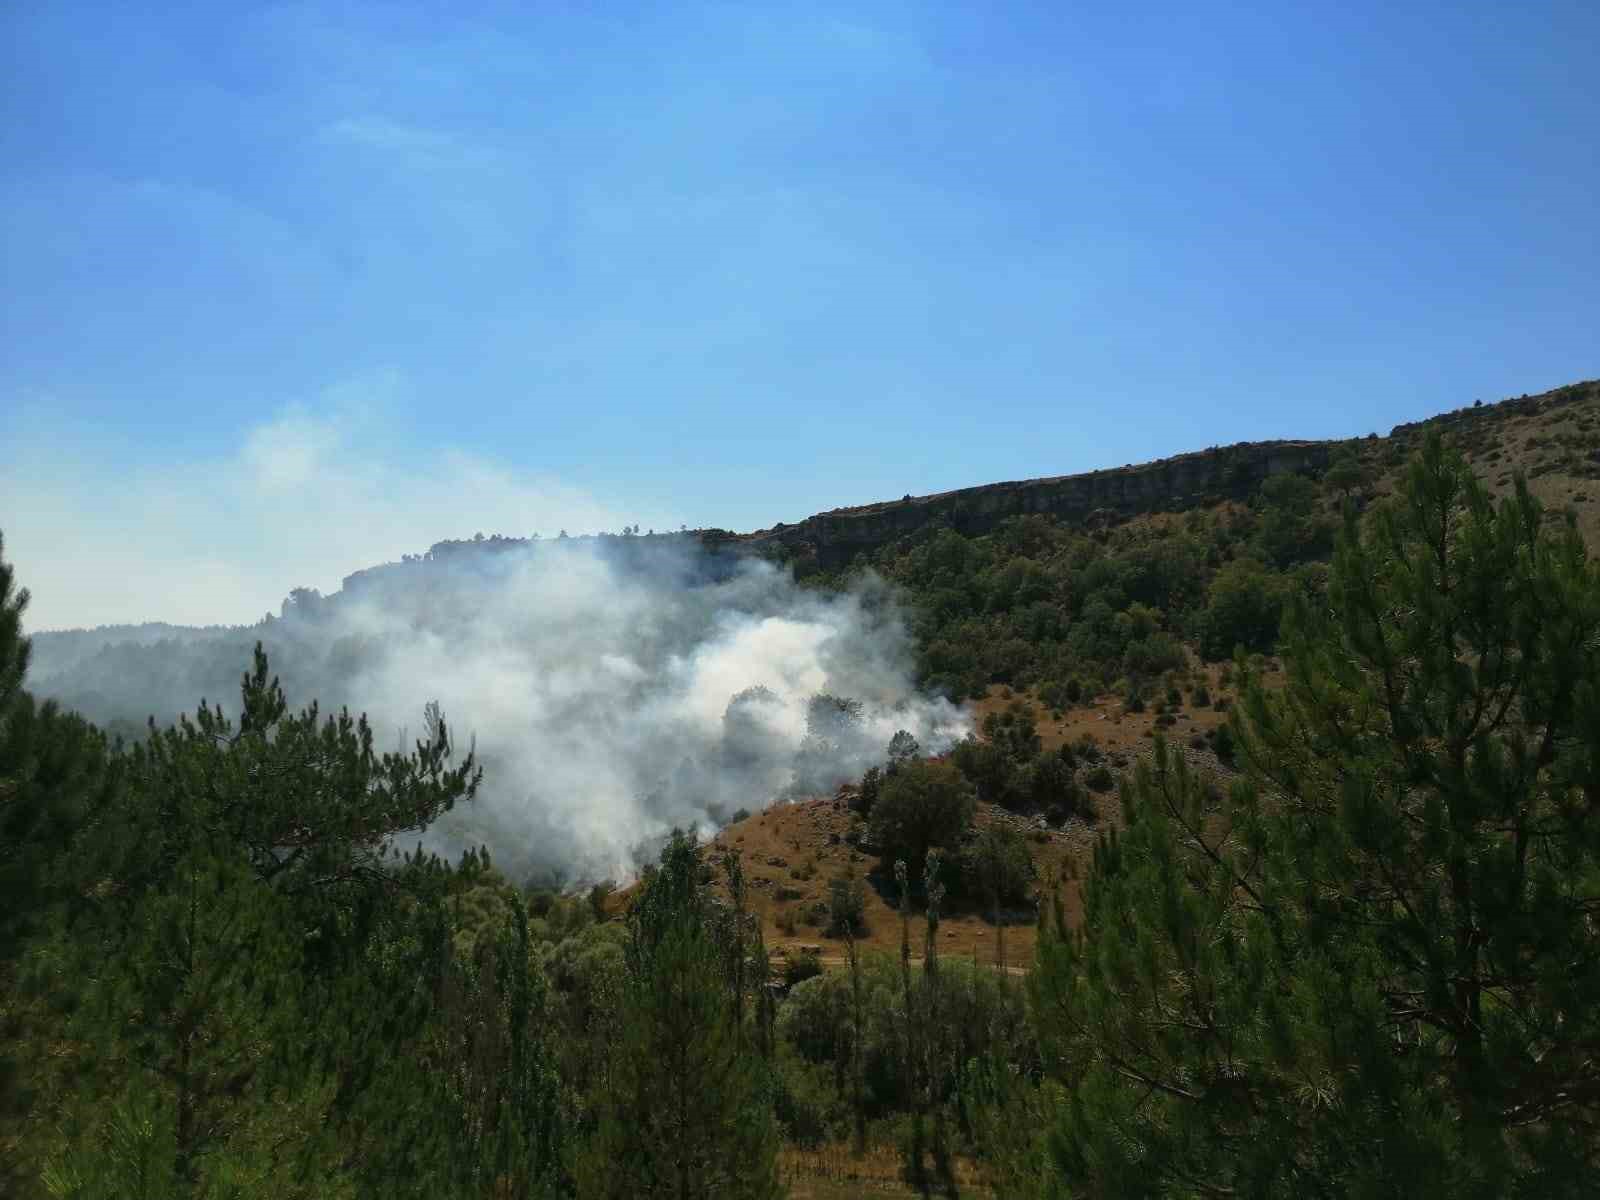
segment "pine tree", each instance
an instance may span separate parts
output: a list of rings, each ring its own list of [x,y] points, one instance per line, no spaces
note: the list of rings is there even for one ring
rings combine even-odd
[[[388,861],[395,837],[418,829],[475,789],[480,776],[471,756],[454,766],[448,732],[436,708],[429,712],[429,738],[410,755],[375,755],[366,719],[320,719],[315,705],[293,717],[258,645],[253,670],[243,680],[238,724],[207,703],[173,729],[156,730],[127,756],[115,802],[102,809],[74,855],[79,880],[72,925],[36,949],[38,971],[74,1010],[68,1031],[94,1053],[80,1061],[77,1093],[63,1106],[62,1145],[53,1158],[53,1184],[62,1195],[94,1195],[95,1179],[118,1178],[123,1165],[94,1157],[96,1144],[124,1144],[97,1124],[104,1109],[137,1116],[141,1164],[160,1159],[162,1185],[173,1195],[329,1195],[347,1176],[329,1141],[375,1078],[374,1066],[415,1030],[373,1022],[386,1008],[370,986],[373,937],[418,900],[413,884],[430,877],[422,862]],[[351,1030],[383,1034],[358,1046]]]
[[[930,849],[925,858],[924,885],[926,904],[925,950],[923,962],[923,992],[922,1011],[928,1033],[923,1042],[925,1057],[923,1065],[924,1104],[933,1114],[933,1127],[929,1148],[937,1177],[947,1196],[958,1195],[949,1143],[944,1090],[952,1062],[951,1048],[946,1041],[946,1027],[941,982],[938,968],[937,941],[942,902],[946,889],[938,879],[942,856],[937,849]],[[925,1178],[919,1162],[914,1173]]]
[[[30,599],[28,591],[15,585],[14,570],[4,559],[4,533],[0,531],[0,734],[4,733],[4,724],[11,706],[21,692],[31,651],[30,643],[22,634],[22,616]]]
[[[895,862],[894,872],[898,887],[901,924],[900,966],[904,1025],[901,1051],[907,1070],[911,1115],[908,1141],[904,1148],[907,1180],[924,1197],[931,1195],[931,1183],[926,1168],[925,1096],[923,1082],[926,1060],[924,1043],[926,1035],[922,1012],[923,994],[914,989],[911,967],[910,932],[910,887],[908,866],[903,858]]]
[[[579,1195],[587,1197],[771,1197],[780,1194],[776,1171],[776,1133],[763,1064],[735,1023],[734,1003],[726,982],[731,923],[700,889],[700,849],[692,838],[676,832],[657,866],[645,879],[628,915],[627,980],[610,1089],[602,1102],[598,1128],[579,1169]]]
[[[137,1178],[143,1179],[153,1163],[169,1195],[177,1197],[228,1194],[224,1181],[255,1181],[242,1195],[313,1195],[329,1173],[326,1159],[310,1165],[321,1113],[308,1112],[284,1153],[259,1153],[263,1123],[273,1124],[274,1110],[301,1099],[309,1081],[279,1051],[305,1035],[300,956],[301,939],[281,899],[231,856],[192,851],[174,865],[166,885],[146,893],[98,948],[74,1028],[95,1052],[114,1106],[139,1109],[160,1137],[145,1143]],[[95,1129],[104,1096],[84,1091],[64,1122],[67,1152],[56,1159],[57,1193],[69,1197],[92,1195],[126,1166],[99,1153]]]
[[[1462,461],[1433,438],[1409,468],[1401,495],[1361,525],[1348,508],[1325,599],[1299,601],[1285,621],[1285,687],[1271,691],[1252,679],[1232,723],[1247,779],[1224,798],[1163,747],[1123,790],[1127,830],[1104,835],[1085,886],[1081,931],[1042,938],[1033,985],[1047,1065],[1071,1094],[1058,1111],[1049,1144],[1057,1168],[1098,1195],[1589,1195],[1600,1181],[1600,772],[1600,575],[1570,523],[1552,525],[1522,485],[1496,508]]]
[[[61,1088],[64,1060],[53,1048],[59,1035],[60,1016],[28,981],[27,952],[72,907],[81,907],[85,877],[75,854],[84,834],[118,794],[120,762],[98,730],[75,714],[62,712],[54,702],[38,702],[24,689],[30,647],[21,627],[29,593],[18,587],[0,541],[0,1193],[21,1194],[37,1177],[36,1145],[48,1134],[49,1100]]]
[[[417,741],[413,753],[376,753],[367,716],[322,716],[316,702],[291,715],[282,688],[258,642],[252,669],[242,677],[240,716],[235,724],[219,707],[202,701],[193,719],[185,714],[174,728],[157,729],[152,719],[148,740],[133,750],[128,777],[133,796],[120,826],[117,871],[130,887],[158,881],[168,865],[201,837],[221,840],[242,854],[261,881],[330,909],[353,912],[371,892],[387,890],[394,883],[385,863],[401,837],[420,832],[459,802],[472,800],[483,776],[472,752],[455,764],[455,746],[437,704],[425,707],[427,738]]]
[[[864,1153],[866,1140],[866,1117],[863,1093],[864,1023],[861,962],[857,938],[864,901],[861,885],[850,868],[845,875],[833,881],[830,891],[830,930],[842,937],[845,943],[851,980],[849,1069],[851,1082],[851,1104],[853,1116],[853,1153],[859,1156]]]
[[[361,1150],[363,1191],[372,1195],[425,1198],[443,1195],[523,1200],[566,1194],[569,1171],[566,1120],[548,1032],[550,1017],[546,982],[531,955],[526,907],[513,904],[503,920],[480,931],[475,941],[458,945],[449,905],[435,892],[400,928],[410,946],[392,946],[381,977],[385,987],[410,994],[391,1011],[375,1040],[385,1055],[349,1124],[350,1133],[367,1141]],[[471,887],[484,870],[482,857],[470,854],[443,881],[455,892]]]

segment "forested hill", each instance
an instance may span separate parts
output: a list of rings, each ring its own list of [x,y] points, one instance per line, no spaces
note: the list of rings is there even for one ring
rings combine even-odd
[[[1591,546],[1600,527],[1600,488],[1585,496],[1580,484],[1600,478],[1600,426],[1594,424],[1600,381],[1590,380],[1546,392],[1466,407],[1422,422],[1395,426],[1388,435],[1333,441],[1280,440],[1215,447],[1152,462],[1078,474],[990,484],[834,510],[745,535],[738,543],[825,570],[844,566],[861,555],[934,526],[970,536],[990,532],[1011,517],[1034,514],[1049,515],[1070,524],[1105,525],[1143,514],[1212,508],[1227,501],[1249,501],[1272,474],[1296,473],[1320,480],[1340,456],[1354,457],[1379,482],[1436,426],[1458,441],[1489,486],[1507,487],[1513,466],[1528,471],[1535,494],[1556,510],[1571,502],[1583,515]]]
[[[994,483],[831,510],[744,534],[718,528],[667,532],[627,530],[623,536],[694,542],[720,556],[754,553],[791,564],[800,575],[843,569],[891,544],[944,528],[968,537],[988,534],[1016,516],[1046,516],[1069,528],[1101,529],[1149,514],[1213,510],[1229,502],[1248,503],[1258,496],[1266,479],[1287,473],[1309,478],[1331,497],[1347,492],[1350,466],[1359,469],[1362,484],[1380,495],[1392,489],[1394,471],[1435,427],[1460,446],[1480,477],[1494,492],[1506,492],[1516,469],[1528,475],[1531,489],[1553,512],[1572,507],[1591,546],[1600,534],[1600,486],[1590,487],[1600,476],[1600,380],[1587,380],[1543,393],[1471,405],[1423,421],[1395,426],[1388,434],[1330,441],[1278,440],[1216,446],[1164,459],[1074,474]],[[481,537],[440,542],[413,560],[463,557],[528,548],[533,538]],[[365,586],[397,568],[391,564],[353,573],[344,581],[346,588]]]
[[[1435,426],[1460,445],[1490,488],[1505,491],[1516,468],[1527,472],[1533,492],[1553,510],[1573,507],[1592,546],[1600,529],[1600,488],[1585,489],[1585,483],[1600,479],[1600,431],[1595,412],[1600,403],[1600,380],[1589,380],[1542,393],[1464,407],[1421,422],[1395,426],[1388,434],[1329,441],[1279,440],[1215,446],[1169,458],[1076,474],[999,482],[836,509],[744,534],[718,528],[667,532],[628,530],[623,536],[694,542],[719,554],[756,553],[790,563],[801,573],[837,570],[891,543],[944,527],[968,537],[987,534],[1017,515],[1044,515],[1070,526],[1105,527],[1142,515],[1212,509],[1229,501],[1250,502],[1271,475],[1298,474],[1341,490],[1339,471],[1327,481],[1328,469],[1339,459],[1353,459],[1379,491],[1387,491],[1393,471]],[[481,537],[439,542],[411,561],[511,551],[534,545],[533,538]],[[363,586],[398,566],[390,564],[356,572],[344,580],[346,588]]]

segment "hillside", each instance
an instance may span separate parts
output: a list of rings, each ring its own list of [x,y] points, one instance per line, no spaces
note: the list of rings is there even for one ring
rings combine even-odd
[[[1518,471],[1553,515],[1570,511],[1591,547],[1600,545],[1600,384],[1588,382],[1545,394],[1463,409],[1375,437],[1332,443],[1266,443],[1211,450],[1123,470],[995,485],[841,510],[749,535],[740,542],[830,580],[847,579],[851,564],[872,566],[906,588],[916,615],[925,676],[969,694],[977,721],[1021,703],[1033,712],[1043,753],[1089,734],[1099,742],[1114,781],[1149,749],[1163,705],[1130,712],[1130,696],[1191,695],[1198,682],[1214,702],[1227,703],[1220,663],[1206,663],[1203,594],[1178,588],[1131,603],[1126,592],[1110,606],[1122,620],[1132,611],[1175,639],[1170,656],[1143,668],[1131,649],[1095,660],[1087,645],[1061,637],[1061,654],[1051,657],[1048,639],[1028,636],[1021,663],[942,680],[936,646],[1000,641],[1010,611],[976,580],[1024,567],[1041,581],[1032,611],[1060,611],[1066,632],[1084,623],[1092,571],[1063,566],[1075,555],[1091,554],[1113,577],[1118,559],[1169,555],[1206,576],[1252,548],[1251,535],[1211,542],[1191,560],[1180,553],[1186,542],[1273,516],[1262,504],[1262,484],[1274,476],[1296,475],[1313,485],[1303,517],[1323,532],[1275,564],[1268,555],[1262,577],[1290,586],[1316,586],[1334,511],[1346,492],[1364,506],[1394,492],[1404,463],[1432,428],[1458,447],[1493,494],[1505,495]],[[768,944],[790,956],[815,947],[828,967],[841,963],[842,946],[804,918],[825,905],[829,881],[844,871],[871,872],[877,864],[850,844],[852,819],[842,796],[774,807],[718,833],[717,846],[739,850]],[[1019,816],[996,804],[980,804],[977,828],[999,820],[1024,830],[1042,888],[1060,880],[1069,920],[1079,915],[1075,880],[1087,864],[1098,829],[1120,817],[1114,788],[1095,798],[1096,820],[1073,818],[1055,827],[1037,810]],[[982,905],[957,904],[944,920],[945,952],[988,964],[997,958],[996,928]],[[1173,710],[1166,737],[1205,770],[1227,776],[1204,737],[1225,719],[1217,707],[1185,703]],[[882,870],[867,892],[867,945],[893,952],[900,937],[899,917]],[[1005,932],[1005,957],[1012,968],[1030,960],[1037,926],[1017,912]],[[953,628],[933,614],[949,600],[950,585],[974,590],[973,616]],[[953,575],[930,576],[923,560],[964,546]],[[1067,673],[1082,679],[1083,698],[1074,704],[1060,699]],[[1042,518],[1029,537],[1016,535],[1016,521]],[[992,567],[984,567],[983,547],[1003,545]],[[921,947],[921,916],[912,918],[913,947]],[[1095,544],[1072,541],[1074,529]]]
[[[894,542],[945,527],[968,537],[989,533],[1016,516],[1046,516],[1075,527],[1104,527],[1151,514],[1178,514],[1249,501],[1270,476],[1295,474],[1321,480],[1337,455],[1351,453],[1374,472],[1377,493],[1389,491],[1394,470],[1432,427],[1459,441],[1490,486],[1506,489],[1515,468],[1527,472],[1537,495],[1552,507],[1573,506],[1591,543],[1600,530],[1600,470],[1600,380],[1590,380],[1543,393],[1458,409],[1422,422],[1396,426],[1386,435],[1334,441],[1278,440],[1213,447],[1165,459],[1078,474],[984,484],[945,492],[836,509],[742,534],[722,528],[592,536],[622,546],[652,543],[698,545],[726,570],[740,555],[755,554],[791,563],[802,573],[838,570]],[[441,541],[402,562],[378,565],[354,572],[341,583],[346,594],[364,591],[431,562],[459,563],[537,547],[540,538],[495,536]]]
[[[858,940],[866,951],[898,954],[901,928],[893,881],[876,855],[858,845],[864,825],[849,809],[856,789],[846,787],[837,794],[778,804],[727,825],[712,838],[708,859],[717,864],[725,852],[737,852],[747,885],[749,909],[760,918],[764,939],[779,963],[815,951],[826,969],[845,964],[844,942],[826,934],[826,911],[830,882],[850,872],[866,881],[865,931]],[[1053,825],[1044,814],[1019,815],[995,803],[979,802],[973,833],[998,822],[1024,834],[1041,896],[1059,885],[1066,915],[1075,923],[1081,913],[1076,889],[1102,827],[1121,820],[1115,782],[1146,754],[1163,725],[1159,704],[1134,714],[1118,698],[1103,696],[1065,711],[1048,709],[1035,695],[996,688],[972,706],[977,720],[1025,705],[1036,719],[1042,754],[1090,737],[1101,749],[1111,784],[1093,797],[1093,817],[1074,816]],[[992,914],[983,902],[958,893],[945,903],[940,952],[986,966],[994,965],[1002,954],[1010,972],[1019,974],[1032,961],[1038,926],[1033,908],[1012,906],[1003,912],[1003,949]],[[1196,668],[1193,681],[1206,684],[1210,703],[1175,706],[1165,736],[1200,769],[1226,779],[1230,772],[1213,754],[1205,737],[1223,723],[1231,693],[1219,668]],[[909,924],[914,958],[921,958],[926,926],[922,909],[915,905]],[[617,914],[625,910],[635,889],[615,893],[608,907]],[[726,873],[719,866],[715,877],[719,895],[728,900]],[[1077,773],[1085,779],[1094,767],[1086,761]]]
[[[1395,426],[1388,435],[1335,441],[1268,441],[1211,448],[1151,462],[1072,475],[997,483],[834,510],[738,537],[738,544],[829,570],[929,527],[949,528],[968,537],[990,532],[1010,517],[1045,514],[1073,524],[1113,523],[1144,514],[1214,508],[1226,501],[1247,501],[1273,474],[1294,473],[1320,478],[1338,452],[1348,451],[1379,473],[1379,492],[1390,490],[1393,471],[1434,427],[1461,444],[1484,479],[1500,490],[1509,487],[1512,470],[1525,470],[1539,499],[1554,507],[1573,506],[1593,546],[1600,523],[1600,461],[1600,380],[1588,380],[1540,394],[1469,406],[1421,422]]]

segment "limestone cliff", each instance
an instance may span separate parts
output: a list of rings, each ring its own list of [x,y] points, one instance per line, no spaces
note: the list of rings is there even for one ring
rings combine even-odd
[[[742,536],[738,541],[753,550],[781,547],[786,556],[814,554],[820,567],[838,566],[855,556],[930,525],[946,526],[967,535],[984,533],[1009,517],[1025,514],[1047,514],[1072,520],[1115,519],[1156,511],[1180,511],[1229,499],[1247,500],[1267,476],[1283,472],[1315,473],[1327,466],[1334,442],[1276,441],[1238,444],[1117,469],[986,485],[817,514],[795,525],[783,525]]]

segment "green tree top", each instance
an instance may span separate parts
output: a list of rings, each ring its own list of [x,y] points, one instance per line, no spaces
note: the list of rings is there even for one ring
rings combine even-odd
[[[904,859],[913,862],[922,861],[931,847],[953,848],[972,821],[976,805],[975,793],[960,771],[948,761],[912,760],[884,779],[870,817],[873,838],[886,860]]]
[[[28,590],[15,588],[13,568],[4,560],[4,538],[0,532],[0,733],[3,733],[6,716],[12,704],[21,691],[30,655],[30,644],[22,634],[21,619],[29,601]]]
[[[294,889],[314,888],[331,896],[350,884],[371,885],[385,880],[383,860],[400,837],[422,831],[459,801],[473,799],[483,774],[471,751],[457,763],[454,743],[437,704],[426,707],[427,737],[416,742],[414,753],[376,753],[367,716],[352,718],[347,709],[324,719],[316,704],[290,715],[282,688],[258,642],[252,670],[242,677],[240,715],[236,725],[218,707],[202,702],[194,717],[183,716],[175,727],[158,731],[152,720],[149,740],[133,750],[130,775],[141,802],[130,807],[135,846],[150,871],[177,852],[179,842],[199,836],[215,837],[241,850],[260,879]]]
[[[1056,1116],[1054,1163],[1102,1195],[1386,1195],[1592,1195],[1600,1170],[1600,754],[1600,574],[1570,524],[1551,524],[1523,485],[1496,507],[1459,457],[1432,439],[1408,469],[1400,496],[1361,525],[1348,513],[1324,599],[1296,599],[1284,626],[1285,687],[1271,691],[1252,679],[1232,724],[1248,780],[1224,798],[1163,748],[1123,792],[1127,830],[1103,837],[1085,888],[1081,930],[1043,938],[1034,984],[1047,1062],[1075,1090]]]

